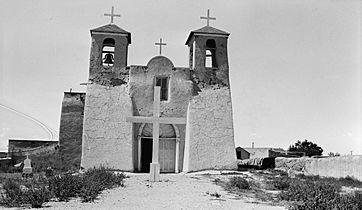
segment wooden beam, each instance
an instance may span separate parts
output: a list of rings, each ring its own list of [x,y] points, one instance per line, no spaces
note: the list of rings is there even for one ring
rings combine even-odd
[[[135,116],[131,117],[126,117],[126,122],[141,123],[152,123],[169,124],[186,124],[186,118],[168,117],[163,117],[157,118],[153,117]]]

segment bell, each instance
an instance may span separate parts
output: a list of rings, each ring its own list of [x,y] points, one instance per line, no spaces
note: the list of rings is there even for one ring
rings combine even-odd
[[[113,54],[109,53],[107,53],[104,58],[103,61],[104,59],[104,63],[110,65],[108,64],[113,64],[114,63],[114,59]]]

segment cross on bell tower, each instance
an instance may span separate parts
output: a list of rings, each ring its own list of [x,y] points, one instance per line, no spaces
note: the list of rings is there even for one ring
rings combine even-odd
[[[168,45],[166,43],[162,43],[162,38],[160,38],[160,42],[159,43],[155,43],[155,45],[159,45],[159,52],[161,56],[162,53],[162,45]]]
[[[209,21],[212,20],[216,20],[216,18],[214,17],[210,17],[210,13],[208,8],[207,13],[207,17],[200,17],[200,19],[206,19],[207,21],[207,26],[209,26]]]
[[[111,13],[112,14],[109,14],[105,13],[104,16],[110,16],[111,18],[111,24],[113,24],[113,18],[116,17],[120,17],[120,14],[114,14],[114,6],[112,6]]]

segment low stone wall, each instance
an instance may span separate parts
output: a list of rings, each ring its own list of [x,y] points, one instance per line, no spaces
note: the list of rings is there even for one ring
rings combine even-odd
[[[307,175],[316,175],[328,177],[333,177],[338,178],[343,177],[350,176],[362,181],[362,155],[356,155],[354,156],[328,157],[329,158],[287,158],[279,157],[275,159],[275,168],[281,168],[287,170],[291,168],[296,171],[303,171]]]

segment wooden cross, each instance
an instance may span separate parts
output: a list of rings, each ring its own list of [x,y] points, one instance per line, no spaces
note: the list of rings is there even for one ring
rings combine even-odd
[[[114,14],[114,7],[112,6],[111,14],[109,14],[105,13],[104,16],[110,16],[111,18],[111,24],[113,24],[113,18],[116,17],[120,17],[120,14]]]
[[[162,38],[160,38],[160,42],[159,43],[155,43],[155,45],[159,45],[159,49],[160,47],[159,52],[161,56],[162,53],[162,45],[168,45],[166,43],[162,43]]]
[[[210,13],[208,8],[207,13],[207,17],[200,17],[200,19],[206,19],[207,21],[207,26],[209,26],[209,21],[212,20],[216,20],[216,18],[214,17],[210,17]]]
[[[126,118],[126,122],[139,123],[152,123],[153,125],[153,141],[152,158],[152,162],[150,165],[150,177],[151,175],[150,181],[159,181],[160,179],[160,166],[158,160],[159,162],[159,134],[160,136],[159,130],[160,124],[186,124],[186,118],[168,117],[160,117],[160,87],[155,85],[154,90],[153,116],[151,117],[136,116],[128,117]]]

